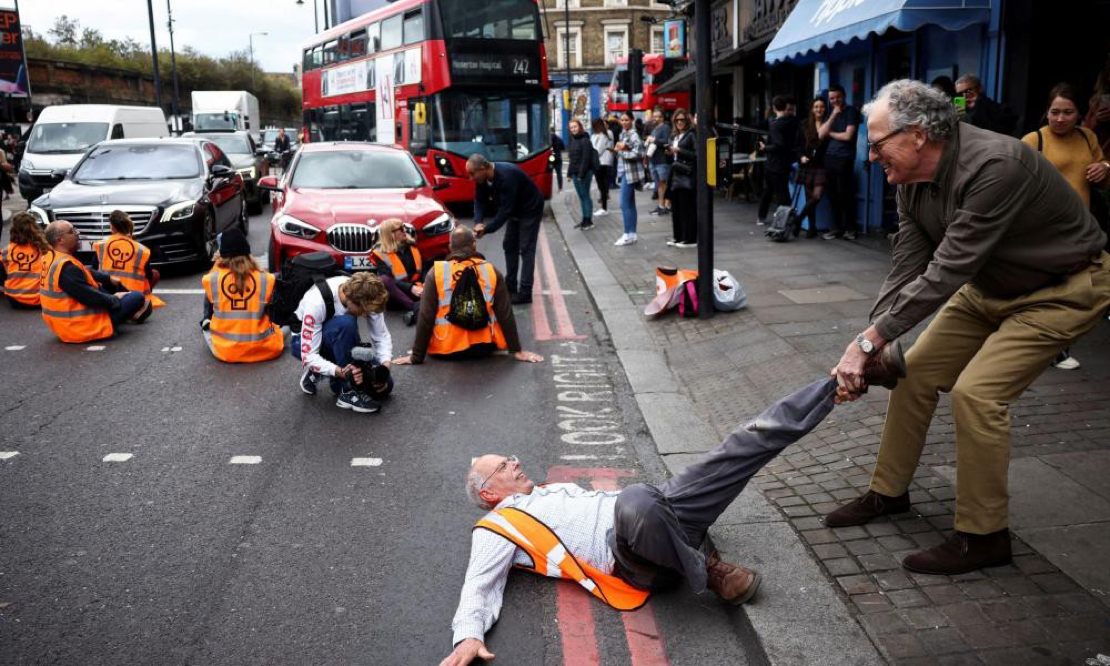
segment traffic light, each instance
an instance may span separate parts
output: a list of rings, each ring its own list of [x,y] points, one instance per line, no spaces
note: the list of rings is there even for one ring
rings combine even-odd
[[[633,98],[643,93],[643,54],[642,50],[633,48],[629,51],[628,64],[628,68],[630,75],[629,95]]]

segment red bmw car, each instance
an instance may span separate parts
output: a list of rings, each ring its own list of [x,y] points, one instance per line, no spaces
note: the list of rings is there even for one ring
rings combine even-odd
[[[448,253],[449,234],[455,228],[455,219],[433,196],[433,188],[408,152],[397,147],[357,142],[303,143],[280,181],[274,176],[263,177],[258,186],[274,191],[269,252],[269,270],[278,272],[285,260],[299,254],[323,250],[331,253],[340,267],[352,271],[373,269],[370,252],[377,240],[377,225],[388,218],[399,218],[415,227],[418,250],[426,263],[441,258]]]

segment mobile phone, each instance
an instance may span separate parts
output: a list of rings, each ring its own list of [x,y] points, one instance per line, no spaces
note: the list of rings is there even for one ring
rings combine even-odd
[[[957,96],[953,98],[953,102],[956,108],[962,110],[966,109],[966,98],[963,96]]]

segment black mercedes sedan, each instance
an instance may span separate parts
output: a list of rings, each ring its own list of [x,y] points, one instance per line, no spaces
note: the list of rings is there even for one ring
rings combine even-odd
[[[224,152],[213,142],[202,139],[124,139],[104,141],[91,148],[57,187],[31,202],[30,210],[43,225],[60,218],[71,222],[82,233],[79,254],[92,254],[92,243],[110,235],[109,216],[116,209],[128,212],[135,225],[134,237],[153,251],[152,263],[163,264],[191,262],[209,263],[216,250],[216,237],[222,231],[237,226],[246,231],[248,220],[244,183]]]

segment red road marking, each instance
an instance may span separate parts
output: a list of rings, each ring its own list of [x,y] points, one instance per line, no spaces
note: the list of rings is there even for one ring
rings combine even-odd
[[[633,666],[671,666],[656,622],[652,605],[650,601],[638,610],[621,614],[625,629],[626,637]]]
[[[542,274],[541,267],[537,264],[534,270],[534,278],[532,310],[533,326],[533,333],[535,341],[546,341],[552,339],[552,333],[548,322],[546,310],[543,297]],[[541,229],[540,236],[544,235]]]
[[[600,658],[595,631],[595,623],[592,611],[593,597],[574,582],[560,579],[557,583],[557,615],[565,666],[599,666]]]
[[[586,336],[576,334],[571,318],[567,309],[565,301],[546,235],[541,228],[538,240],[538,248],[540,256],[540,261],[537,265],[542,264],[545,272],[547,289],[552,305],[556,327],[556,335],[549,339],[581,340]]]

